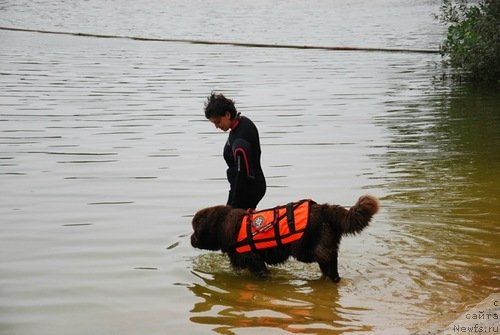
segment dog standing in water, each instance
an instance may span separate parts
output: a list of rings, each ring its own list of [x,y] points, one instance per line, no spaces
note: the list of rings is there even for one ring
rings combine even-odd
[[[220,250],[228,255],[232,266],[237,269],[247,269],[258,276],[265,276],[269,273],[266,264],[274,265],[283,263],[291,256],[302,262],[308,263],[317,262],[323,275],[335,282],[340,281],[337,262],[339,246],[342,236],[360,233],[369,223],[374,214],[378,213],[379,205],[378,201],[374,196],[364,195],[358,199],[355,205],[348,209],[339,205],[317,204],[313,201],[306,200],[262,211],[243,210],[221,205],[200,210],[193,217],[192,224],[194,232],[191,236],[191,245],[196,248],[215,251]]]

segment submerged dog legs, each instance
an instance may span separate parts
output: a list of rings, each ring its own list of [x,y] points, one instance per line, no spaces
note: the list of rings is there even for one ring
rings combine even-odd
[[[327,277],[334,282],[339,282],[341,278],[340,277],[338,273],[338,255],[336,251],[332,256],[332,257],[329,263],[319,263],[319,265],[323,275]]]
[[[253,258],[251,262],[249,262],[248,267],[249,271],[255,275],[262,278],[263,277],[267,277],[269,273],[269,271],[266,266],[265,262],[262,260]]]
[[[253,274],[258,277],[265,277],[269,274],[269,270],[267,269],[266,264],[262,258],[262,257],[255,253],[249,252],[250,253],[240,254],[239,253],[238,258],[236,253],[229,253],[229,257],[232,265],[235,269],[247,269]]]

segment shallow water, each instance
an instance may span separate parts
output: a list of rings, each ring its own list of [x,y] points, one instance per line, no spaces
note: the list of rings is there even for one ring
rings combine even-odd
[[[436,49],[442,41],[443,28],[433,16],[439,12],[439,0],[355,0],[351,1],[335,0],[318,0],[311,4],[300,0],[284,1],[255,0],[234,2],[226,0],[205,1],[199,0],[184,1],[180,0],[159,1],[155,0],[134,1],[130,0],[110,1],[89,0],[82,2],[56,0],[48,1],[5,0],[0,2],[1,26],[128,36],[192,39],[205,39],[219,41],[232,41],[260,43],[322,45],[341,45],[373,47],[400,47]]]
[[[405,53],[363,53],[208,46],[177,43],[159,43],[0,31],[0,110],[0,333],[10,334],[156,334],[173,333],[268,334],[307,333],[317,334],[364,333],[401,334],[438,329],[499,287],[498,208],[498,183],[500,171],[499,94],[495,91],[466,89],[440,80],[440,56]],[[270,185],[260,207],[269,207],[306,197],[349,206],[364,192],[380,197],[383,209],[361,236],[344,238],[340,250],[339,271],[343,279],[338,285],[322,280],[317,266],[293,261],[272,269],[272,278],[263,281],[232,270],[223,255],[193,249],[189,242],[191,216],[198,208],[225,202],[227,189],[222,148],[227,135],[217,131],[202,116],[204,98],[215,88],[236,99],[239,110],[257,123],[261,136],[264,169]],[[161,24],[148,25],[140,19],[123,26],[121,21],[134,7],[121,7],[109,20],[87,21],[80,16],[64,16],[70,3],[56,3],[59,11],[44,9],[44,1],[18,10],[9,2],[2,2],[1,24],[89,32],[171,36],[157,32]],[[408,26],[427,23],[428,17],[410,20],[390,38],[378,37],[376,45],[422,47],[434,46],[440,31],[417,36],[412,43],[403,38]],[[292,26],[285,35],[279,20],[258,40],[326,44],[325,33],[310,43],[315,27],[296,39]],[[210,29],[177,32],[182,37],[210,36]],[[239,29],[225,30],[224,40],[247,38]],[[435,4],[421,1],[413,9],[431,13]],[[361,27],[359,34],[365,36],[369,26]],[[362,2],[354,2],[353,10],[362,8]],[[401,7],[399,12],[404,19],[408,9]],[[371,20],[381,19],[373,9]],[[255,20],[269,21],[256,14]]]

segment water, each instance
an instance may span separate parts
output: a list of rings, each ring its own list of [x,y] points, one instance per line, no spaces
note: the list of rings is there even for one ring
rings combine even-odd
[[[183,38],[266,43],[337,45],[351,45],[397,47],[414,47],[437,48],[442,41],[443,28],[433,17],[439,10],[439,0],[393,0],[315,1],[313,5],[300,0],[282,1],[257,0],[251,1],[240,1],[236,4],[226,0],[205,1],[199,0],[186,1],[178,0],[162,1],[154,0],[132,1],[128,0],[122,1],[112,0],[104,2],[96,0],[81,2],[51,1],[5,1],[0,1],[1,25],[12,27],[50,29],[54,30],[103,34],[167,38]]]
[[[329,52],[316,50],[266,49],[153,42],[0,31],[0,186],[0,334],[167,334],[257,334],[423,333],[439,329],[499,287],[498,208],[498,183],[500,170],[499,97],[497,90],[475,90],[442,82],[439,54]],[[0,26],[121,35],[323,45],[340,45],[437,48],[444,31],[431,17],[440,4],[430,1],[409,2],[375,1],[301,3],[245,2],[236,6],[230,2],[140,2],[53,2],[0,2]],[[338,285],[322,280],[317,267],[292,261],[272,270],[272,278],[264,281],[233,271],[224,255],[192,249],[189,242],[191,216],[197,209],[226,201],[227,184],[222,149],[226,137],[203,118],[203,99],[215,88],[235,99],[239,110],[257,123],[261,134],[264,168],[270,187],[260,207],[269,207],[306,197],[350,206],[363,192],[379,196],[383,208],[362,235],[342,240],[338,270],[343,279]],[[360,16],[362,24],[351,24],[350,18]],[[207,14],[214,18],[205,25]]]

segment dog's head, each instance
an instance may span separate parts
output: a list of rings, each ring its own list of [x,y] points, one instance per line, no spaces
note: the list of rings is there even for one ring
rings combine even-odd
[[[191,245],[196,248],[215,251],[222,249],[219,240],[219,227],[222,227],[223,223],[228,211],[228,206],[220,206],[210,207],[198,211],[192,219],[193,234],[191,236]]]

